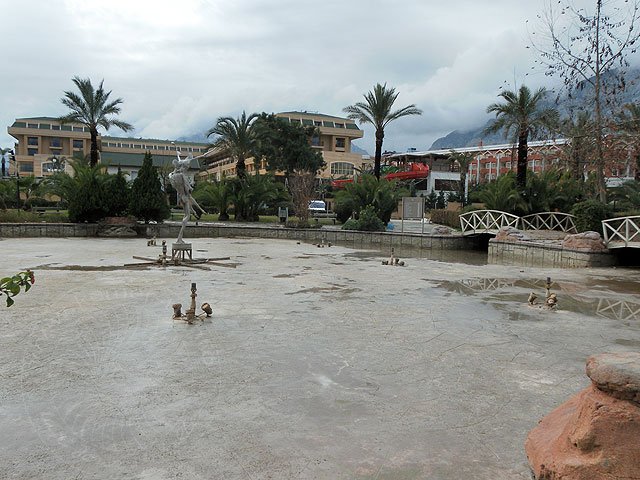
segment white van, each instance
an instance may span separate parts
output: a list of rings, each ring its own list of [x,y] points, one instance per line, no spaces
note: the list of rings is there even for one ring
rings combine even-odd
[[[320,200],[313,200],[309,202],[308,208],[309,212],[313,214],[316,213],[326,213],[326,204],[324,201]]]

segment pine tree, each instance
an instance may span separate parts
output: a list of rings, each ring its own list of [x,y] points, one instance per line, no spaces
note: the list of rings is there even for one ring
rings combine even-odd
[[[107,197],[108,216],[122,216],[126,214],[129,207],[130,199],[130,190],[126,179],[119,165],[117,175],[111,175],[110,174],[105,186]]]
[[[170,211],[166,201],[156,169],[152,164],[152,156],[150,152],[146,152],[143,163],[133,184],[131,191],[131,199],[129,209],[130,213],[137,218],[146,222],[152,221],[161,221],[169,217]]]

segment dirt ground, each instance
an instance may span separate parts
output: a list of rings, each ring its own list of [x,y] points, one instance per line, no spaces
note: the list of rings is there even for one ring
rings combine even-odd
[[[481,264],[477,255],[451,251],[456,261],[444,262],[432,251],[423,258],[402,257],[407,267],[381,266],[386,253],[259,239],[194,239],[195,257],[231,257],[208,270],[183,267],[122,268],[136,256],[157,257],[161,247],[147,247],[145,240],[69,239],[0,239],[2,277],[30,267],[36,271],[36,284],[30,292],[17,296],[15,306],[0,309],[0,478],[15,479],[378,479],[529,479],[529,471],[523,447],[526,435],[546,413],[588,384],[584,369],[586,357],[592,353],[640,350],[640,271],[627,269],[552,270]],[[198,304],[210,302],[214,317],[195,326],[171,320],[173,303],[188,305],[191,281],[198,284]],[[549,312],[525,304],[531,290],[543,297],[545,277],[551,276],[561,310]]]

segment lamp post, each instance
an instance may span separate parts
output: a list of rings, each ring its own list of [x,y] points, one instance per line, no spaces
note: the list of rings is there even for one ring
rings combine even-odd
[[[18,163],[15,157],[15,154],[13,150],[9,149],[8,152],[10,155],[9,161],[14,163],[16,170],[16,208],[19,209],[21,208],[20,204],[20,200],[19,173]]]

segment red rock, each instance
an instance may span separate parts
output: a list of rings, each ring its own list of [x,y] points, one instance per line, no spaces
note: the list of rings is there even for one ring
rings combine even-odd
[[[589,231],[584,233],[566,235],[562,243],[562,248],[587,252],[601,252],[606,250],[606,246],[598,232]]]
[[[606,393],[618,399],[634,401],[640,406],[640,353],[634,352],[627,352],[623,353],[610,353],[595,355],[587,358],[586,372],[596,387]]]
[[[640,480],[640,407],[633,402],[617,399],[601,391],[592,385],[565,402],[540,421],[539,425],[530,432],[525,443],[525,449],[536,479],[541,480],[611,480],[615,479]]]

